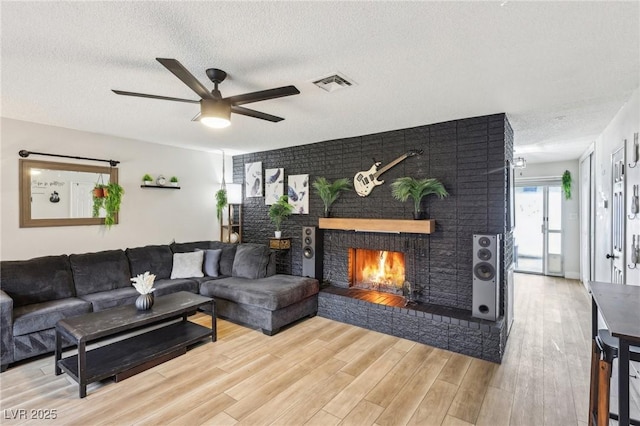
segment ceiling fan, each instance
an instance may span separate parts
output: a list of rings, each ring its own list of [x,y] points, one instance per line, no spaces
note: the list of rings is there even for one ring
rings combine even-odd
[[[206,74],[214,84],[214,88],[211,92],[201,83],[176,59],[155,58],[166,68],[197,94],[201,97],[200,101],[116,90],[112,90],[115,94],[122,95],[191,103],[200,103],[201,110],[199,114],[194,117],[191,121],[199,121],[210,127],[223,128],[230,125],[230,113],[239,114],[272,122],[278,122],[284,120],[284,118],[268,114],[239,106],[244,104],[299,94],[299,90],[293,85],[232,96],[223,98],[217,86],[224,81],[227,76],[225,71],[214,68],[207,69]]]

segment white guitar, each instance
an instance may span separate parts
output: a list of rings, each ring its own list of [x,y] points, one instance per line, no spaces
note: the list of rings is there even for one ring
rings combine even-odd
[[[417,155],[422,155],[423,150],[411,150],[397,158],[379,170],[377,169],[382,162],[375,162],[373,166],[369,170],[358,172],[354,178],[354,189],[359,196],[365,197],[369,195],[375,186],[383,185],[384,180],[378,180],[379,176],[404,160],[409,157]]]

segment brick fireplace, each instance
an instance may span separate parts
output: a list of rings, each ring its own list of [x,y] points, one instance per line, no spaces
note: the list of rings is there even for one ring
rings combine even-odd
[[[319,314],[324,316],[498,362],[502,357],[506,336],[503,321],[491,322],[471,318],[472,288],[472,234],[477,233],[503,234],[501,267],[504,272],[512,262],[512,238],[507,219],[507,172],[504,161],[512,158],[513,133],[505,114],[496,114],[357,137],[328,141],[282,149],[234,156],[234,182],[243,182],[245,163],[261,161],[263,169],[283,167],[286,175],[309,174],[310,183],[319,175],[331,180],[344,177],[351,179],[358,171],[370,169],[374,157],[384,165],[410,149],[423,149],[423,156],[409,158],[381,176],[387,183],[375,188],[369,196],[361,197],[352,192],[345,193],[332,208],[333,217],[375,219],[412,219],[412,203],[400,203],[391,197],[389,183],[400,176],[433,177],[442,181],[451,196],[444,198],[426,197],[422,205],[429,218],[435,219],[435,229],[431,234],[360,232],[330,229],[323,230],[324,256],[323,279],[332,285],[321,296]],[[403,253],[405,280],[414,286],[419,305],[404,307],[397,303],[373,304],[359,292],[372,291],[349,287],[354,273],[350,265],[350,251],[354,248]],[[294,215],[283,224],[284,235],[292,238],[292,249],[278,253],[278,272],[298,275],[302,269],[302,226],[317,226],[323,211],[322,201],[312,192],[309,215]],[[265,243],[273,234],[274,227],[269,221],[263,198],[245,198],[243,202],[243,241]],[[501,312],[505,311],[505,287],[507,273],[502,273]],[[387,301],[399,296],[401,290],[394,289]],[[339,314],[341,308],[350,315]]]

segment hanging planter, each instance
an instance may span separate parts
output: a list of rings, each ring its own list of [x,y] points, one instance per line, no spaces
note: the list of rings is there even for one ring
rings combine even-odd
[[[571,173],[567,170],[563,173],[562,178],[562,189],[564,193],[567,200],[572,198],[571,197],[571,190],[572,180]]]
[[[102,186],[95,186],[93,190],[93,198],[103,198],[105,197],[104,192],[104,187]]]

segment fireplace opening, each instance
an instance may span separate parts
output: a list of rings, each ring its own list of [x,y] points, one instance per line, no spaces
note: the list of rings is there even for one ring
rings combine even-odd
[[[350,280],[349,285],[353,287],[387,292],[395,294],[402,294],[403,284],[405,281],[405,264],[404,253],[391,251],[375,250],[356,248],[349,248],[349,274]]]

